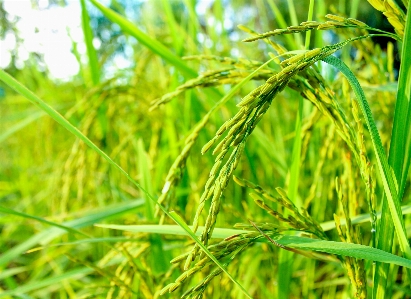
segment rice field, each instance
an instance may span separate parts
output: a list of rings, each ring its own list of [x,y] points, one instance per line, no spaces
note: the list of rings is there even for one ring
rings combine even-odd
[[[0,298],[378,298],[411,298],[410,198],[411,130],[411,21],[408,15],[411,5],[408,0],[302,1],[287,0],[223,1],[155,0],[135,3],[133,14],[125,8],[132,2],[80,0],[82,27],[86,49],[85,61],[74,39],[71,50],[81,66],[78,74],[68,81],[55,80],[32,59],[21,69],[9,67],[0,71]],[[124,55],[131,66],[114,70],[111,66],[117,55]],[[105,43],[97,23],[111,34]],[[96,37],[103,41],[100,47],[94,47]]]

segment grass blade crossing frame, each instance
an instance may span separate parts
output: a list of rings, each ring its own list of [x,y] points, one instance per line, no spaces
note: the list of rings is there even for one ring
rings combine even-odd
[[[100,73],[97,54],[93,45],[93,35],[92,30],[90,26],[90,19],[86,7],[85,0],[80,0],[82,12],[81,14],[82,16],[82,26],[86,45],[89,62],[89,66],[91,74],[93,85],[97,85],[100,80]]]
[[[163,206],[158,204],[156,200],[121,167],[115,162],[104,152],[99,148],[87,137],[83,134],[59,113],[15,79],[5,72],[0,69],[0,79],[17,92],[24,96],[34,104],[40,108],[66,129],[80,139],[96,152],[110,164],[124,175],[126,176],[128,180],[141,190],[148,198],[160,206],[161,210],[183,228],[201,248],[229,277],[247,296],[248,298],[252,298],[247,292],[228,272],[222,265],[207,249],[186,225],[181,224],[182,219],[169,212]]]
[[[392,166],[394,173],[399,183],[399,202],[403,198],[405,187],[411,161],[411,107],[410,103],[411,99],[411,54],[411,19],[409,15],[411,8],[411,1],[408,4],[408,11],[403,42],[399,79],[392,132],[390,146],[388,161],[389,165]],[[382,207],[382,217],[379,229],[379,239],[382,241],[378,243],[378,248],[387,251],[392,251],[393,224],[390,220],[390,215],[386,207],[388,203],[384,200]],[[377,263],[375,271],[374,282],[373,298],[385,298],[387,290],[387,277],[389,274],[389,265]]]
[[[177,56],[161,43],[146,34],[138,28],[131,22],[122,16],[110,9],[95,0],[90,0],[90,2],[100,10],[108,19],[114,23],[118,24],[123,31],[128,34],[134,37],[142,44],[161,57],[169,62],[180,70],[184,74],[189,77],[193,77],[197,76],[197,72],[187,66],[182,59]]]
[[[383,183],[385,193],[387,198],[387,202],[390,210],[392,219],[398,238],[401,250],[406,258],[411,259],[411,249],[407,239],[404,222],[401,211],[400,202],[393,172],[391,167],[390,167],[374,120],[369,106],[364,93],[356,77],[351,71],[341,60],[334,56],[328,56],[322,60],[335,67],[346,77],[354,91],[357,100],[367,124],[371,137],[374,150],[377,160],[378,167]]]
[[[403,258],[381,250],[372,247],[359,244],[322,240],[296,236],[289,236],[285,235],[276,237],[267,232],[266,233],[271,235],[277,243],[284,246],[297,249],[317,251],[326,253],[353,257],[358,259],[362,259],[398,265],[408,268],[411,268],[411,260]],[[139,232],[178,235],[187,235],[187,232],[180,227],[182,226],[170,225],[106,225],[95,225],[99,227],[132,232],[134,233]],[[241,234],[245,234],[250,231],[235,229],[226,229],[216,228],[213,234],[212,238],[228,238],[233,235]],[[261,236],[256,242],[269,242],[265,237]],[[200,235],[200,232],[196,232],[196,235]]]

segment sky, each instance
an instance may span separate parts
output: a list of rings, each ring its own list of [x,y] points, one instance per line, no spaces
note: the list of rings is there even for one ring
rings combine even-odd
[[[16,25],[19,35],[22,40],[22,45],[17,48],[18,52],[16,66],[22,68],[25,60],[27,60],[30,52],[44,53],[44,60],[53,78],[67,80],[72,76],[78,73],[79,69],[79,65],[75,57],[71,52],[72,46],[72,40],[77,42],[78,50],[85,59],[86,48],[81,26],[81,9],[79,0],[68,0],[66,7],[53,6],[48,9],[49,0],[39,0],[39,9],[33,9],[30,0],[3,0],[5,9],[9,14],[7,17],[12,20],[19,17],[19,19]],[[8,33],[4,40],[0,40],[0,67],[5,68],[10,64],[11,58],[10,51],[15,48],[16,42],[14,34]],[[94,46],[99,47],[97,39]],[[100,1],[103,3],[108,1]]]
[[[84,41],[84,37],[81,25],[81,11],[80,0],[66,0],[67,6],[63,7],[55,5],[49,6],[49,0],[38,0],[39,8],[33,8],[30,0],[1,0],[4,4],[4,8],[8,13],[7,17],[10,21],[18,19],[16,26],[21,41],[17,49],[17,60],[15,64],[17,68],[24,68],[24,63],[29,57],[29,53],[42,53],[51,78],[55,79],[68,80],[79,72],[79,65],[77,59],[71,51],[73,40],[77,45],[77,50],[81,56],[82,65],[87,63],[86,47]],[[5,68],[10,64],[12,56],[10,52],[16,48],[16,41],[14,33],[8,33],[3,40],[0,38],[0,67]],[[115,55],[111,64],[105,65],[106,74],[115,73],[116,69],[124,69],[131,66],[131,62],[121,55]],[[212,2],[211,0],[202,0],[197,3],[196,9],[197,13],[202,14]],[[101,41],[96,38],[93,41],[94,48],[99,49]],[[111,0],[98,0],[104,5],[108,6]],[[227,22],[224,26],[233,27],[228,17]],[[214,18],[208,18],[207,21],[212,22]]]

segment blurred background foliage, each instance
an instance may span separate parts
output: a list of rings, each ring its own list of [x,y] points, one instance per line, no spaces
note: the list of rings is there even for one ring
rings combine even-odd
[[[185,51],[189,50],[201,53],[211,51],[215,54],[233,55],[238,56],[238,46],[234,47],[226,42],[238,42],[241,34],[237,28],[237,24],[246,24],[258,32],[263,32],[271,28],[281,28],[279,19],[284,21],[288,25],[294,25],[288,12],[288,1],[217,1],[218,5],[211,1],[171,1],[165,6],[161,0],[149,1],[140,1],[115,0],[111,1],[104,1],[110,9],[124,16],[145,30],[151,30],[154,35],[171,49],[180,55]],[[90,24],[93,30],[94,43],[98,45],[97,51],[102,68],[114,55],[122,55],[131,63],[137,63],[133,56],[136,50],[136,41],[124,35],[117,24],[113,24],[95,7],[87,3],[87,7],[90,18]],[[319,3],[317,20],[323,21],[326,13],[338,12],[343,15],[355,17],[373,27],[393,32],[392,28],[384,16],[372,8],[368,1],[328,1],[324,0]],[[16,40],[15,47],[12,53],[12,60],[6,68],[7,72],[14,72],[22,68],[15,65],[18,55],[17,50],[20,46],[23,38],[16,25],[20,17],[8,14],[3,0],[0,3],[1,19],[0,38],[4,39],[7,33],[14,35]],[[170,31],[175,30],[169,26],[169,21],[167,15],[171,12],[175,23],[186,27],[195,12],[196,22],[195,26],[197,36],[193,36],[195,47],[186,50],[170,35]],[[31,0],[31,8],[44,10],[71,5],[77,1],[53,0]],[[299,22],[305,20],[307,15],[307,8],[295,10]],[[30,53],[35,57],[44,65],[41,57],[43,53],[39,52]],[[224,38],[219,40],[215,38],[214,33],[223,33]],[[308,5],[308,3],[295,3],[299,5]],[[382,46],[386,45],[386,41],[381,42]],[[74,43],[72,51],[76,52]],[[279,18],[275,16],[279,13]],[[328,37],[331,41],[333,37]]]

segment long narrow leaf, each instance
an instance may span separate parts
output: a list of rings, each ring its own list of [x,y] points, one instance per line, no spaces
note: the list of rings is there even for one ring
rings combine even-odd
[[[27,117],[11,127],[7,130],[3,131],[0,135],[0,142],[2,142],[15,133],[20,130],[24,128],[36,120],[40,118],[45,115],[43,111],[39,111],[37,112],[32,114]]]
[[[167,233],[177,235],[186,235],[184,231],[180,227],[173,225],[127,225],[105,224],[95,224],[95,226],[104,228],[115,229],[133,232],[158,233],[158,234]],[[248,231],[243,230],[223,228],[215,228],[211,238],[225,238],[232,235],[240,233],[244,233]],[[369,213],[359,214],[361,215],[354,216],[350,219],[352,224],[356,224],[365,223],[370,221],[370,217]],[[320,223],[321,228],[325,231],[329,231],[335,228],[335,220]],[[403,215],[411,214],[411,205],[401,207]],[[204,228],[204,227],[200,225],[196,233],[196,236],[200,236]],[[341,219],[341,225],[345,225],[346,223],[345,219]],[[378,219],[381,217],[381,212],[376,215]]]
[[[174,225],[125,225],[103,224],[96,224],[95,226],[104,228],[113,229],[131,232],[136,233],[156,233],[161,234],[184,235],[188,235],[181,227]],[[227,237],[233,235],[240,233],[245,233],[250,232],[245,230],[232,229],[220,228],[215,228],[211,238],[218,238],[222,239]],[[205,228],[203,226],[199,226],[195,234],[197,236],[201,236],[202,232]],[[189,226],[191,231],[192,226]]]
[[[411,97],[411,19],[409,15],[411,7],[411,1],[408,4],[408,13],[406,23],[402,48],[402,53],[398,86],[393,125],[389,152],[388,163],[392,167],[399,184],[399,201],[402,200],[408,173],[411,161],[411,107],[410,103]],[[384,200],[382,207],[382,218],[379,227],[378,237],[379,236],[378,248],[387,251],[391,251],[392,249],[394,230],[393,224],[390,220],[390,213],[386,207],[388,203]],[[390,270],[387,264],[377,264],[375,268],[373,298],[386,298],[387,288],[387,278]]]
[[[390,161],[392,158],[392,166],[397,177],[399,185],[399,199],[401,200],[404,193],[405,185],[411,161],[410,158],[411,146],[410,142],[411,136],[411,71],[411,18],[409,15],[411,8],[411,2],[409,2],[408,13],[406,24],[406,28],[403,43],[401,61],[400,72],[398,82],[398,89],[394,116],[394,120],[390,148]]]
[[[403,258],[381,250],[368,246],[358,244],[321,240],[295,236],[280,236],[273,239],[281,245],[297,249],[310,250],[351,257],[373,261],[393,264],[409,268],[411,268],[411,260]],[[123,230],[133,232],[149,232],[162,234],[183,235],[188,235],[187,231],[175,225],[140,226],[114,225],[96,225],[102,227]],[[249,231],[234,229],[226,229],[216,228],[213,234],[213,238],[226,238],[236,234],[249,233]],[[266,238],[261,238],[257,241],[268,242]],[[189,237],[193,237],[191,233]],[[186,224],[183,222],[179,224]],[[190,229],[188,226],[186,228]]]
[[[186,65],[182,59],[177,56],[171,51],[161,43],[155,39],[151,37],[142,31],[134,24],[122,16],[110,9],[95,0],[89,0],[95,6],[111,21],[119,25],[123,32],[127,33],[134,37],[142,44],[161,57],[179,69],[183,73],[189,77],[193,77],[197,76],[197,72],[193,70]]]
[[[310,250],[345,256],[355,257],[354,258],[393,264],[409,268],[411,268],[411,260],[397,256],[387,252],[368,246],[357,244],[312,239],[303,237],[291,236],[283,236],[275,240],[281,245],[293,248]]]
[[[103,209],[99,209],[74,220],[61,223],[65,227],[69,227],[73,229],[77,229],[89,226],[102,221],[127,212],[131,212],[140,207],[144,204],[144,200],[140,199],[132,202],[107,206]],[[68,230],[57,227],[53,227],[39,232],[22,243],[4,252],[0,256],[0,266],[8,263],[23,253],[39,244],[44,246],[56,238],[66,233]]]
[[[4,81],[8,85],[17,92],[24,96],[34,104],[38,106],[56,121],[73,134],[85,143],[92,149],[95,151],[112,166],[126,176],[128,180],[143,192],[147,197],[158,205],[165,214],[171,218],[177,223],[179,223],[179,219],[169,212],[161,205],[136,181],[104,152],[97,147],[90,139],[83,134],[59,113],[29,90],[19,82],[2,70],[0,70],[0,80]],[[195,241],[213,261],[215,260],[214,256],[207,250],[197,238],[193,234]],[[229,274],[229,278],[250,298],[251,298],[241,285]],[[189,234],[193,232],[186,225],[181,227]],[[220,263],[216,263],[223,271],[227,273]]]
[[[388,161],[374,120],[369,106],[364,93],[358,81],[355,76],[351,71],[341,60],[334,56],[329,56],[323,59],[325,62],[335,67],[346,77],[354,91],[358,103],[365,119],[371,138],[374,150],[377,160],[378,169],[382,179],[385,192],[392,219],[399,242],[401,250],[407,258],[411,259],[411,249],[407,239],[403,218],[401,212],[400,202],[398,197],[397,188],[395,183],[392,170],[389,166]]]
[[[97,54],[93,45],[93,37],[92,30],[90,26],[90,19],[87,11],[86,6],[85,0],[80,1],[82,12],[82,25],[85,41],[89,62],[89,66],[91,74],[93,85],[98,85],[100,78],[100,72],[98,62]]]
[[[71,227],[60,224],[50,221],[47,220],[40,217],[35,216],[20,212],[4,207],[0,206],[0,212],[13,215],[18,216],[29,219],[32,219],[48,225],[49,225],[65,230],[74,234],[78,234],[84,236],[88,238],[89,236],[80,231],[75,229]]]
[[[94,270],[89,268],[83,267],[85,268],[80,268],[68,271],[62,274],[57,275],[46,278],[42,280],[36,280],[26,284],[24,284],[12,290],[5,291],[0,294],[0,298],[8,296],[15,296],[27,293],[28,292],[51,286],[58,286],[64,281],[70,279],[79,279],[92,273]],[[20,298],[25,298],[27,297],[17,297]],[[32,297],[27,296],[28,299]]]

